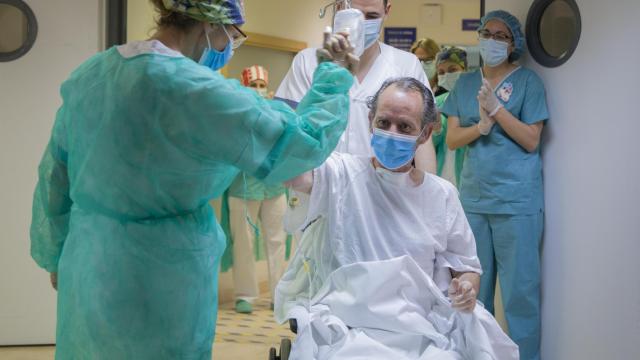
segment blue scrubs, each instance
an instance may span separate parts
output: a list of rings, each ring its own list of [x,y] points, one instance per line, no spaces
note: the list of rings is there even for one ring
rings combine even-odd
[[[493,312],[496,273],[500,276],[504,307],[511,337],[520,347],[521,359],[539,359],[540,337],[540,247],[543,228],[544,203],[540,149],[530,153],[513,140],[497,123],[488,135],[484,136],[469,144],[460,181],[460,198],[476,239],[478,253],[483,269],[479,299]],[[496,95],[508,112],[525,123],[534,124],[549,118],[543,83],[533,71],[519,67],[508,75],[496,88]],[[482,84],[482,73],[478,70],[461,76],[442,109],[445,115],[458,117],[461,127],[475,126],[479,121],[477,94]]]

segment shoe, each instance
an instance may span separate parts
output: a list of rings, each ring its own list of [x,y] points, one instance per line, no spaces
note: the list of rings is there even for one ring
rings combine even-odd
[[[252,304],[244,300],[241,299],[236,301],[235,306],[235,311],[238,313],[244,314],[248,314],[252,313]]]

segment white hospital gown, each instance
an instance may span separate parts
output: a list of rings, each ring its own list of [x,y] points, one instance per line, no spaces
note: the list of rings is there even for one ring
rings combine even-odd
[[[471,316],[454,312],[444,295],[450,281],[450,270],[482,273],[476,253],[475,241],[459,201],[456,189],[448,182],[434,175],[425,174],[424,183],[415,187],[401,187],[381,177],[372,166],[370,158],[334,153],[322,166],[314,171],[314,182],[306,222],[310,226],[276,291],[276,319],[282,322],[289,318],[297,318],[300,328],[291,359],[388,359],[394,357],[400,359],[517,359],[517,348],[500,329],[490,314],[479,305]]]
[[[383,43],[379,43],[381,52],[361,84],[356,78],[349,94],[351,99],[350,106],[349,124],[335,151],[358,155],[369,156],[373,155],[370,145],[371,134],[369,130],[368,109],[366,103],[368,97],[373,96],[381,86],[386,79],[398,77],[414,77],[429,87],[429,83],[422,67],[416,56],[410,53],[396,49]],[[315,48],[308,48],[297,54],[289,71],[276,92],[275,97],[286,101],[294,107],[300,102],[311,86],[313,74],[318,65]]]

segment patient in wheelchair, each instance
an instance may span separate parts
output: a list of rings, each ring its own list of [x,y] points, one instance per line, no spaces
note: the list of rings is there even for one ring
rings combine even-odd
[[[296,319],[298,331],[289,359],[518,359],[518,348],[502,331],[492,316],[476,301],[481,271],[473,235],[453,185],[438,177],[418,170],[413,165],[415,149],[429,138],[437,116],[432,92],[412,77],[388,80],[369,102],[373,158],[335,153],[320,167],[289,182],[295,192],[308,194],[308,201],[292,210],[300,220],[296,227],[305,231],[296,253],[275,291],[275,315],[278,322]]]

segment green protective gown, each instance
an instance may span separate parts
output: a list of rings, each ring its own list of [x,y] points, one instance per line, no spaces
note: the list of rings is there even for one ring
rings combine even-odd
[[[433,132],[432,139],[436,153],[437,167],[437,175],[442,177],[443,169],[448,151],[448,147],[446,143],[446,139],[448,126],[448,116],[442,113],[441,114],[441,130],[437,133]],[[460,176],[462,171],[466,149],[466,146],[455,150],[455,169],[456,185],[460,185]],[[444,105],[449,94],[449,92],[436,96],[436,104],[438,109],[441,109]]]
[[[261,201],[273,198],[288,193],[283,183],[268,184],[244,173],[240,173],[234,180],[229,188],[222,197],[221,218],[220,224],[225,233],[227,244],[225,252],[222,257],[220,266],[221,272],[226,272],[233,267],[233,246],[234,240],[231,234],[230,221],[230,217],[228,205],[228,197],[233,197],[253,201]],[[254,223],[249,223],[253,228],[255,236],[253,249],[256,260],[262,260],[266,259],[264,240],[261,233],[261,225],[259,219]],[[292,239],[291,235],[287,235],[285,257],[287,260],[291,254]]]
[[[220,196],[240,171],[272,183],[284,181],[320,165],[333,150],[346,126],[349,109],[348,91],[354,81],[347,71],[331,63],[322,63],[315,72],[313,86],[296,111],[281,102],[265,100],[252,91],[184,57],[172,57],[151,53],[125,59],[114,47],[82,64],[61,87],[63,103],[57,114],[52,136],[39,167],[39,180],[34,197],[31,231],[31,254],[37,264],[50,272],[58,272],[57,359],[211,359],[217,312],[217,277],[219,262],[225,247],[224,235],[207,200]]]

